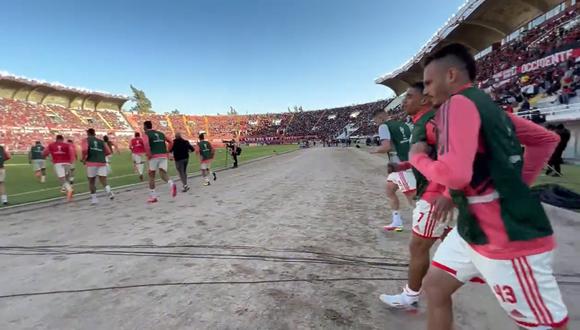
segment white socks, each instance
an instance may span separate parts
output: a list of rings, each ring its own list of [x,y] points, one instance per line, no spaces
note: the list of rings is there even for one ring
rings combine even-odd
[[[111,188],[108,184],[106,187],[105,185],[105,192],[107,193],[111,193]]]
[[[8,201],[7,195],[5,194],[0,196],[1,202],[2,203],[7,203]]]
[[[97,195],[96,194],[92,194],[90,195],[91,197],[91,204],[95,204],[98,203]]]
[[[155,189],[150,189],[150,190],[149,194],[151,198],[156,198],[157,196],[156,197],[156,193]]]
[[[142,164],[138,164],[136,165],[139,175],[143,175],[144,169],[144,164],[140,163]]]

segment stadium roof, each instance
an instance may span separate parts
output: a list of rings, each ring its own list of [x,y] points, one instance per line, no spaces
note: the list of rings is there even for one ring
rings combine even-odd
[[[7,82],[15,85],[28,86],[50,92],[60,92],[68,94],[87,96],[93,96],[96,98],[125,102],[130,99],[128,96],[97,91],[94,91],[83,88],[68,87],[58,83],[50,83],[45,81],[27,78],[25,77],[17,76],[7,72],[0,72],[0,82]]]
[[[565,1],[556,0],[468,0],[459,9],[432,37],[420,50],[416,55],[399,68],[376,79],[376,84],[382,84],[390,88],[398,95],[414,82],[422,80],[422,67],[421,62],[426,55],[450,43],[460,43],[472,49],[474,53],[478,53],[496,42],[500,41],[523,25]]]

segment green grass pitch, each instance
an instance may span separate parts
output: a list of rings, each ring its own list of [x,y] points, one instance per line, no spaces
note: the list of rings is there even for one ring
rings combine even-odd
[[[63,196],[60,191],[61,187],[54,173],[52,163],[47,159],[47,183],[41,184],[34,174],[31,166],[28,162],[27,155],[13,155],[13,158],[5,163],[6,173],[6,188],[10,204],[13,205],[43,200]],[[134,171],[130,151],[125,151],[120,154],[114,154],[111,162],[112,172],[109,176],[109,183],[112,188],[141,182]],[[239,158],[239,163],[242,164],[250,160],[298,149],[297,145],[275,145],[269,146],[243,147],[243,151]],[[84,167],[80,162],[76,164],[75,177],[75,194],[88,192],[88,184]],[[213,170],[232,166],[233,162],[229,154],[226,161],[226,154],[225,149],[217,149],[215,159],[212,165]],[[187,173],[194,174],[199,174],[199,161],[197,155],[191,154]],[[172,177],[176,176],[174,162],[169,162],[169,173]],[[100,184],[97,189],[101,189]]]

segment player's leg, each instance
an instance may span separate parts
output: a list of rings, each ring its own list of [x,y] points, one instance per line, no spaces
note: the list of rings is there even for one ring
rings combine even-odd
[[[158,169],[158,160],[157,158],[153,158],[149,160],[148,165],[149,189],[150,189],[148,203],[153,203],[157,202],[157,198],[155,181],[156,177],[156,172]]]
[[[175,197],[177,193],[177,188],[175,183],[170,177],[168,174],[168,162],[167,158],[158,158],[158,167],[160,176],[163,181],[167,183],[169,188],[170,194],[173,197]]]
[[[474,263],[493,292],[501,306],[512,319],[523,329],[567,329],[568,317],[568,311],[562,300],[561,294],[553,272],[552,264],[553,258],[553,251],[538,254],[530,256],[515,258],[511,260],[499,260],[487,258],[472,250]]]
[[[106,162],[107,174],[112,174],[111,159],[112,158],[111,155],[104,157],[106,158]]]
[[[208,164],[206,161],[202,161],[201,165],[200,163],[201,174],[202,172],[203,184],[206,185],[210,185],[209,178],[208,179],[209,171]]]
[[[91,196],[91,204],[96,204],[98,203],[98,199],[96,193],[96,183],[97,169],[99,168],[92,166],[87,166],[86,169],[88,179],[90,196]]]
[[[68,172],[68,179],[70,183],[70,184],[74,184],[75,176],[75,171],[76,169],[75,164],[71,164],[70,168]]]
[[[451,330],[453,323],[453,312],[452,295],[466,282],[474,278],[479,276],[479,272],[471,260],[468,244],[461,238],[456,229],[453,229],[439,247],[436,252],[428,272],[423,281],[423,290],[427,298],[428,310],[428,330]]]
[[[73,192],[72,186],[70,184],[67,179],[67,172],[69,166],[71,166],[67,164],[57,163],[58,164],[54,164],[54,167],[55,173],[62,186],[62,189],[66,194],[68,202],[72,200]]]
[[[97,168],[97,176],[99,179],[101,185],[104,189],[107,195],[110,200],[113,200],[115,196],[107,180],[108,170],[106,166],[102,166]]]
[[[7,205],[8,203],[8,198],[6,193],[5,184],[6,172],[4,168],[0,168],[0,203],[4,205]]]
[[[400,215],[400,203],[398,197],[396,193],[399,188],[396,182],[390,180],[391,174],[387,179],[386,189],[386,193],[390,208],[392,212],[392,221],[389,225],[384,227],[384,230],[389,231],[401,231],[403,224],[402,219]]]
[[[412,228],[413,234],[409,242],[410,258],[408,273],[408,282],[402,293],[395,295],[381,295],[380,299],[389,306],[397,308],[408,308],[415,307],[418,302],[423,280],[429,268],[430,255],[429,253],[432,246],[439,237],[445,233],[446,224],[438,224],[431,218],[432,207],[427,201],[420,200],[413,211],[413,221]]]

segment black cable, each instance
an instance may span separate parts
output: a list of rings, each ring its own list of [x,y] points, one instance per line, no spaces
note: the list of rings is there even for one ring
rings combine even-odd
[[[0,295],[0,299],[46,295],[78,293],[99,291],[148,287],[179,286],[206,285],[228,285],[259,284],[280,283],[303,282],[328,282],[351,281],[406,281],[408,278],[384,278],[350,277],[348,278],[304,279],[288,279],[268,280],[246,281],[210,281],[188,282],[157,283],[139,284],[119,286],[79,289],[46,291]]]

